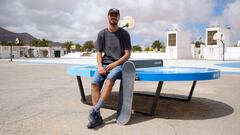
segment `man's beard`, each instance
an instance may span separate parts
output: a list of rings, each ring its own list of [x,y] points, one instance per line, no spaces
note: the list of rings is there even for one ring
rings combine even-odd
[[[112,20],[114,21],[109,20],[109,24],[113,26],[117,25],[118,23],[118,21],[116,20]]]

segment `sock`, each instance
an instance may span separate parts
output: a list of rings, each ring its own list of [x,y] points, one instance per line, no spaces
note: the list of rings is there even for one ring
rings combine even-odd
[[[100,98],[97,103],[94,107],[94,109],[96,112],[100,112],[100,108],[105,104],[105,101],[101,98]]]

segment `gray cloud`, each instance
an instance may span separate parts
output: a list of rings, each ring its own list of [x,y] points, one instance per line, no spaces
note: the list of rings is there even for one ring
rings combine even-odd
[[[235,0],[237,1],[229,1],[231,2],[227,4],[224,10],[222,15],[220,16],[218,16],[212,17],[209,23],[210,26],[215,25],[220,25],[222,27],[231,27],[231,36],[232,44],[236,44],[238,39],[239,41],[240,39],[240,21],[240,15],[239,17],[240,10],[239,6],[240,4],[240,0]]]
[[[177,0],[167,0],[169,1],[161,0],[118,0],[114,1],[104,0],[93,1],[85,0],[70,0],[66,1],[60,0],[43,0],[39,1],[27,0],[0,0],[0,26],[16,32],[27,32],[39,38],[46,38],[50,40],[59,41],[63,42],[69,40],[80,43],[82,43],[87,40],[95,40],[98,32],[105,27],[107,27],[107,12],[109,8],[114,7],[119,8],[121,12],[121,17],[129,15],[134,16],[136,23],[136,27],[129,31],[133,39],[141,38],[141,44],[148,44],[152,42],[152,40],[160,39],[165,41],[167,28],[177,28],[188,31],[191,31],[186,25],[187,21],[202,23],[206,23],[213,22],[212,15],[212,10],[214,6],[213,2],[209,0]],[[235,22],[239,22],[239,17],[234,18],[229,14],[233,13],[237,14],[240,10],[235,8],[239,5],[239,0],[230,4],[224,12],[223,18],[230,20],[227,22],[239,31],[240,31],[239,25]],[[192,31],[198,32],[196,29]]]

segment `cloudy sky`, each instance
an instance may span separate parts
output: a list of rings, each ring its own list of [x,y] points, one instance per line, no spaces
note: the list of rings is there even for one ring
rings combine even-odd
[[[160,40],[166,43],[166,32],[170,29],[179,29],[189,32],[193,41],[200,38],[205,39],[205,30],[206,26],[219,25],[222,27],[231,26],[232,40],[236,45],[238,39],[240,41],[240,7],[239,9],[240,0],[0,0],[0,26],[14,32],[27,32],[38,38],[45,38],[49,40],[62,42],[71,41],[81,44],[88,40],[96,40],[97,33],[108,25],[107,18],[107,13],[109,8],[114,7],[120,9],[121,17],[127,16],[131,16],[135,19],[136,25],[135,29],[128,30],[131,35],[133,44],[137,44],[146,45],[150,44],[155,40]]]

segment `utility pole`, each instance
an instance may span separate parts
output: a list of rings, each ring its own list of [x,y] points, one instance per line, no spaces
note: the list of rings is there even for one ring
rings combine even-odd
[[[11,41],[10,43],[10,62],[12,62],[12,52],[13,54],[12,49],[13,43]]]

